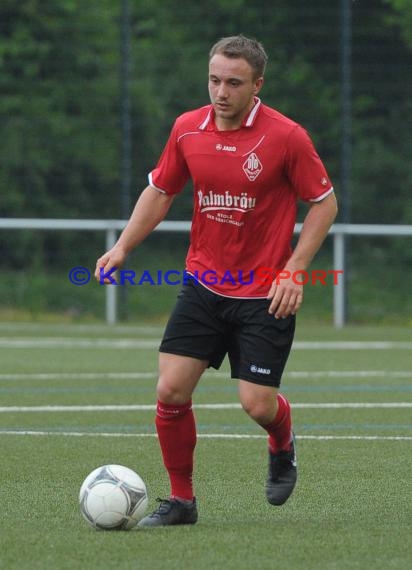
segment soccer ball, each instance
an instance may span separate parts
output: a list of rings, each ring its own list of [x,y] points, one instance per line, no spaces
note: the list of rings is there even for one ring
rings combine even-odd
[[[143,517],[147,508],[148,500],[146,485],[140,476],[129,468],[119,465],[104,465],[92,471],[86,478],[81,486],[79,495],[80,509],[82,514],[88,523],[97,529],[119,529],[128,530],[134,527]]]

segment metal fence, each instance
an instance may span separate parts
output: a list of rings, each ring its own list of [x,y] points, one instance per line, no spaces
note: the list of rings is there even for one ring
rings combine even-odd
[[[12,218],[0,218],[0,229],[15,230],[60,230],[105,232],[106,249],[110,249],[115,244],[118,234],[125,226],[127,222],[123,220],[87,220]],[[333,271],[344,272],[346,264],[346,236],[412,236],[412,225],[344,224],[334,224],[329,232],[333,239]],[[336,279],[333,291],[333,323],[336,328],[342,328],[346,322],[346,284],[345,279]],[[105,311],[107,324],[115,324],[117,320],[117,286],[106,286],[106,306]],[[162,232],[190,232],[191,223],[186,221],[164,221],[154,230]],[[303,224],[295,224],[295,234],[299,234]]]

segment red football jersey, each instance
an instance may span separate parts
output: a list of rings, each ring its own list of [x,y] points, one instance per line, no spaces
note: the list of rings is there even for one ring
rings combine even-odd
[[[220,295],[241,298],[265,298],[270,287],[267,279],[262,278],[262,268],[270,268],[274,272],[282,270],[291,254],[291,240],[296,219],[297,200],[319,201],[333,191],[332,184],[308,134],[301,126],[264,104],[256,97],[255,105],[238,130],[219,131],[215,126],[213,106],[209,105],[182,115],[176,120],[168,141],[156,167],[149,175],[149,184],[155,188],[170,195],[179,193],[190,178],[193,183],[194,203],[190,245],[186,261],[186,270],[193,274],[207,287]]]

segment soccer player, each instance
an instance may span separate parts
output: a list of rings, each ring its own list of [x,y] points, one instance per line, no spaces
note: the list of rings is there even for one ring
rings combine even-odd
[[[233,378],[238,380],[239,397],[243,409],[268,435],[269,465],[265,496],[272,505],[283,505],[292,493],[297,479],[295,446],[289,401],[278,391],[293,340],[296,314],[303,300],[303,286],[295,276],[305,271],[324,240],[337,212],[335,195],[327,173],[306,131],[295,122],[262,103],[258,96],[263,85],[267,54],[259,42],[241,35],[221,39],[210,50],[208,83],[211,104],[185,113],[177,118],[157,166],[149,175],[149,184],[140,196],[129,221],[114,247],[97,260],[95,277],[99,280],[101,273],[123,265],[129,252],[143,240],[166,215],[174,199],[191,178],[194,196],[191,239],[186,261],[186,271],[196,277],[184,283],[165,330],[159,353],[158,401],[155,422],[164,464],[170,479],[170,498],[161,501],[158,509],[141,521],[139,526],[150,527],[196,523],[198,516],[192,478],[196,435],[195,419],[192,409],[192,395],[206,367],[219,368],[227,353]],[[293,252],[290,244],[294,228],[298,199],[309,204],[301,233]]]

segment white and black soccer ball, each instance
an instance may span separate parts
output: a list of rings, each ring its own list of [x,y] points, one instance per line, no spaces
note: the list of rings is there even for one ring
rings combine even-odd
[[[118,529],[128,530],[134,527],[144,516],[148,503],[148,498],[146,486],[142,478],[135,472],[129,468],[119,465],[104,465],[93,470],[86,478],[81,486],[79,495],[80,509],[82,514],[88,523],[97,529],[113,530]]]

